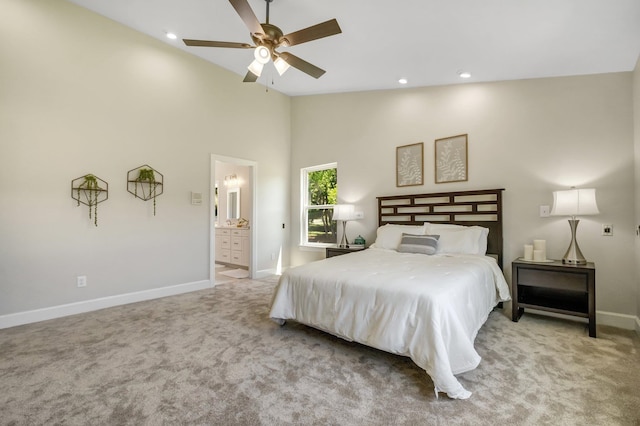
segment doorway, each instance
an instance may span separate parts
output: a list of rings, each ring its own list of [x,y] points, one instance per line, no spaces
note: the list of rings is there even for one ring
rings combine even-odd
[[[230,279],[245,278],[253,278],[256,270],[257,259],[256,218],[256,207],[257,193],[256,189],[257,163],[250,160],[211,154],[210,203],[210,279],[213,285]],[[221,275],[216,273],[216,268],[231,274],[220,280]]]

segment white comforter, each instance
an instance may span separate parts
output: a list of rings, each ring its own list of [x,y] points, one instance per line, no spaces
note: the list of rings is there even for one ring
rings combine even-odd
[[[325,331],[350,341],[354,341],[392,353],[408,356],[429,374],[434,383],[436,392],[442,391],[452,398],[465,399],[471,395],[453,376],[476,368],[481,359],[475,350],[473,344],[478,331],[497,302],[509,300],[509,289],[494,258],[476,255],[432,255],[401,253],[389,250],[371,248],[366,250],[310,263],[287,270],[280,279],[273,296],[270,317],[281,324],[290,319]]]

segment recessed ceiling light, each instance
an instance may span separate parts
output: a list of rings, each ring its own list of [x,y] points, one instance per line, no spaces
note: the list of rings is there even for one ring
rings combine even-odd
[[[404,78],[402,78],[398,80],[398,83],[403,85],[408,83],[408,80]]]
[[[177,38],[176,34],[169,32],[167,32],[166,35],[166,37],[173,40],[177,39]]]
[[[472,75],[468,72],[464,71],[463,72],[459,72],[459,77],[466,79],[470,78],[471,76]]]

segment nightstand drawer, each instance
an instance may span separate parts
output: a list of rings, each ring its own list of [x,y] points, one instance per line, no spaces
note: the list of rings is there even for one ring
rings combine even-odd
[[[520,268],[518,272],[518,285],[533,286],[537,287],[558,289],[582,292],[588,292],[587,278],[585,274],[581,274],[553,271],[536,270],[532,269]]]
[[[364,247],[360,246],[354,246],[352,247],[327,247],[326,250],[326,255],[325,253],[326,258],[329,258],[342,255],[349,253],[360,251],[365,249]]]

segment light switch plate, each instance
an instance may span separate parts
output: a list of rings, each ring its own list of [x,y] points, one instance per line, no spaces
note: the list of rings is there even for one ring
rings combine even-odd
[[[550,215],[550,206],[546,205],[540,205],[539,208],[539,216],[542,217],[549,217]]]
[[[77,276],[77,287],[86,287],[87,285],[87,277],[85,276]]]
[[[194,205],[202,205],[202,193],[200,192],[196,192],[192,191],[191,194],[191,204]]]

